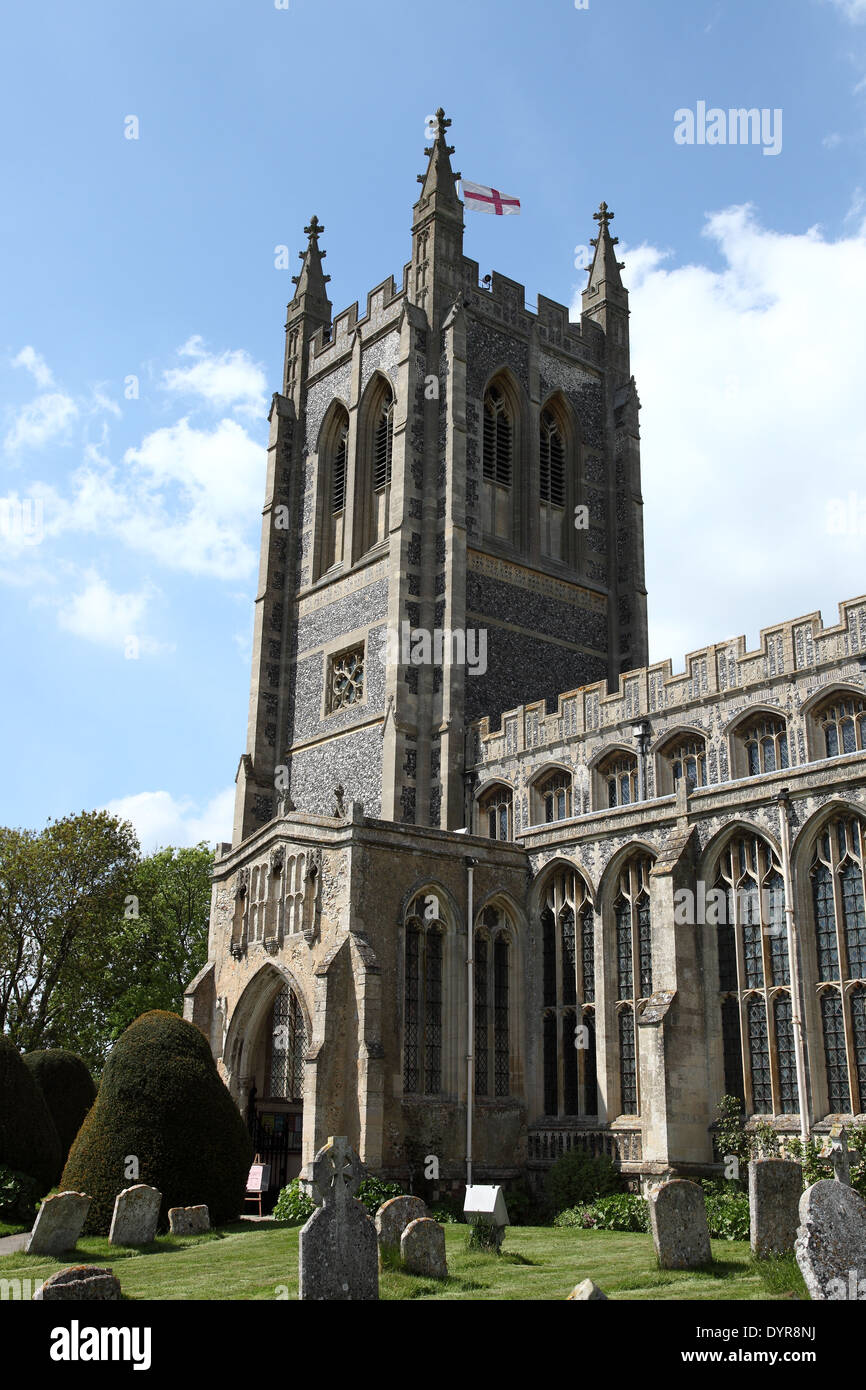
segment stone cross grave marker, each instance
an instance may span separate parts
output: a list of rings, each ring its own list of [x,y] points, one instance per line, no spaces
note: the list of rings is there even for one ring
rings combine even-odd
[[[314,1195],[320,1204],[301,1230],[299,1238],[299,1298],[303,1300],[369,1301],[378,1299],[378,1245],[376,1227],[363,1205],[354,1197],[362,1178],[362,1164],[345,1137],[333,1137],[317,1152],[312,1168]]]

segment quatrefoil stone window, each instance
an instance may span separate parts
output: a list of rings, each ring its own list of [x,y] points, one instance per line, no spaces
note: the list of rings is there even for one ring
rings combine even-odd
[[[328,712],[332,713],[353,706],[361,701],[364,691],[364,645],[360,645],[334,655],[330,661],[327,704]]]

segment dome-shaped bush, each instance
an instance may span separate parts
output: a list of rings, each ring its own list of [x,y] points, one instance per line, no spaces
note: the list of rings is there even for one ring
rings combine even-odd
[[[0,1165],[27,1175],[35,1181],[40,1198],[58,1181],[62,1165],[60,1142],[55,1125],[39,1086],[14,1045],[6,1035],[0,1035]]]
[[[95,1100],[96,1088],[84,1059],[72,1052],[62,1049],[51,1049],[24,1054],[23,1060],[39,1085],[57,1130],[61,1146],[61,1164],[64,1163],[85,1116]]]
[[[62,1177],[63,1187],[88,1193],[92,1199],[85,1230],[93,1234],[108,1234],[116,1194],[136,1182],[151,1184],[164,1194],[159,1222],[164,1230],[169,1207],[207,1204],[214,1226],[235,1218],[241,1212],[253,1149],[244,1122],[219,1075],[207,1041],[195,1026],[172,1013],[152,1010],[135,1020],[117,1040],[106,1062],[97,1097],[72,1146]],[[131,1170],[131,1159],[137,1159],[137,1169]]]

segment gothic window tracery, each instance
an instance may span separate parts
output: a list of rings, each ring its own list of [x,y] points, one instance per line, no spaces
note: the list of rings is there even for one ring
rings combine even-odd
[[[406,917],[404,936],[403,1089],[406,1094],[437,1095],[443,1091],[442,1049],[443,1036],[444,951],[447,927],[441,916],[438,896],[431,892],[422,892],[414,898]]]
[[[616,983],[616,1010],[619,1046],[620,1106],[622,1114],[640,1114],[640,1100],[638,1080],[638,1043],[636,1021],[640,1008],[653,991],[651,910],[649,891],[649,873],[652,861],[645,853],[631,855],[620,871],[618,889],[613,905]]]
[[[269,1085],[269,1097],[294,1101],[301,1100],[303,1095],[304,1060],[306,1047],[306,1035],[303,1015],[294,991],[287,984],[275,997],[271,1010],[270,1028],[271,1042]]]
[[[485,834],[492,839],[507,841],[513,839],[513,794],[511,789],[504,784],[498,784],[484,792],[479,801],[479,833]]]
[[[542,1012],[543,1102],[545,1114],[554,1116],[598,1113],[595,1041],[595,973],[594,940],[595,916],[589,891],[584,879],[574,871],[564,869],[554,873],[546,887],[540,918],[542,958]]]
[[[572,813],[572,778],[567,772],[556,769],[536,783],[536,794],[543,823],[551,823],[569,818]]]
[[[637,756],[622,750],[615,750],[598,764],[597,772],[600,784],[603,790],[603,805],[609,808],[634,804],[638,797],[638,779]]]
[[[768,715],[763,715],[753,721],[741,726],[737,733],[745,758],[744,772],[749,777],[789,768],[789,752],[786,721],[782,718]]]
[[[819,756],[833,757],[863,750],[866,746],[866,700],[858,696],[836,694],[815,713],[814,717],[820,731],[822,747]]]
[[[721,1025],[727,1093],[739,1096],[748,1114],[795,1113],[798,1107],[794,1054],[789,965],[783,882],[780,863],[770,845],[758,834],[741,834],[732,838],[721,852],[714,885],[717,892],[707,919],[717,930]]]
[[[331,657],[328,664],[328,680],[326,706],[326,713],[334,713],[357,704],[362,700],[364,693],[364,644],[360,643]]]
[[[512,934],[509,920],[501,908],[492,906],[483,910],[476,925],[473,956],[474,1006],[475,1091],[478,1096],[504,1098],[510,1094],[510,1028],[509,1013],[510,963],[512,951]]]
[[[819,999],[829,1112],[859,1113],[866,1104],[866,884],[864,880],[864,823],[856,816],[840,815],[833,817],[817,838],[810,871]]]

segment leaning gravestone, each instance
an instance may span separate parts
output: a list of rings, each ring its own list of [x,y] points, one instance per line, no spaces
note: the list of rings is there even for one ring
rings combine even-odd
[[[390,1199],[381,1205],[376,1213],[375,1224],[379,1246],[399,1250],[402,1235],[410,1222],[429,1217],[429,1212],[423,1200],[415,1196],[403,1195]]]
[[[410,1273],[437,1278],[446,1278],[448,1274],[444,1230],[438,1222],[428,1217],[423,1217],[410,1222],[403,1232],[400,1242],[401,1259],[404,1267]]]
[[[650,1223],[655,1249],[661,1268],[682,1269],[701,1267],[712,1260],[703,1191],[697,1184],[683,1179],[672,1179],[651,1190],[648,1199]]]
[[[151,1243],[155,1238],[162,1199],[162,1194],[156,1189],[146,1184],[138,1184],[123,1191],[116,1196],[109,1236],[109,1243],[125,1246],[136,1246]]]
[[[74,1248],[82,1231],[91,1201],[90,1196],[76,1192],[63,1192],[44,1199],[38,1213],[31,1233],[25,1247],[25,1253],[55,1255]]]
[[[79,1265],[58,1271],[43,1283],[33,1296],[33,1300],[52,1301],[119,1301],[122,1296],[120,1283],[109,1267]]]
[[[331,1138],[317,1153],[312,1168],[313,1194],[321,1204],[302,1228],[299,1237],[299,1298],[303,1300],[369,1301],[378,1299],[378,1244],[375,1224],[363,1205],[354,1197],[362,1178],[361,1162],[344,1137]]]
[[[833,1179],[818,1181],[803,1192],[799,1206],[800,1225],[795,1246],[796,1258],[811,1298],[815,1300],[866,1300],[866,1203],[851,1187]]]
[[[799,1202],[802,1194],[802,1167],[798,1162],[774,1158],[752,1160],[749,1164],[750,1249],[757,1258],[792,1252],[797,1235]]]
[[[170,1233],[177,1235],[187,1235],[200,1234],[210,1230],[209,1210],[206,1204],[195,1206],[170,1208],[168,1213]]]

